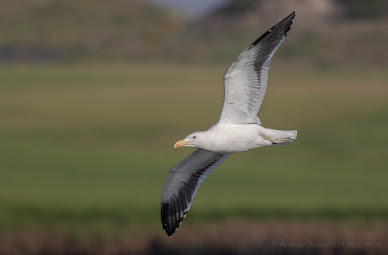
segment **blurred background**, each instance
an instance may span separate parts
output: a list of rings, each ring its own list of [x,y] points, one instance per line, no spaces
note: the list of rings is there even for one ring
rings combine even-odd
[[[125,0],[33,0],[1,0],[0,8],[0,254],[299,254],[388,254],[388,184],[388,100],[388,2],[383,0],[259,0],[206,0],[194,1],[160,0],[139,1]],[[174,142],[197,130],[205,130],[218,120],[223,102],[223,74],[240,51],[294,10],[298,12],[290,33],[272,60],[267,93],[259,115],[265,127],[277,129],[298,129],[298,139],[290,145],[268,147],[233,156],[213,172],[201,187],[188,216],[172,238],[167,238],[160,223],[160,195],[169,170],[193,150],[187,149],[173,150]]]

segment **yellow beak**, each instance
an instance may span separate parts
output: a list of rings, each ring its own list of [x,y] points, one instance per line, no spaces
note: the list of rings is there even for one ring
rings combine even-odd
[[[177,141],[174,145],[174,148],[179,148],[183,146],[188,144],[189,143],[183,140],[179,140],[181,141]]]

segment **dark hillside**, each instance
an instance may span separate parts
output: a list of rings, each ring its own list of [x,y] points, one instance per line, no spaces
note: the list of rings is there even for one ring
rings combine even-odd
[[[177,62],[209,64],[216,63],[228,65],[240,51],[269,28],[292,11],[297,9],[297,18],[286,43],[280,48],[274,60],[280,66],[298,68],[310,67],[327,70],[339,68],[349,69],[356,68],[376,68],[383,69],[388,66],[388,51],[385,50],[388,43],[388,18],[380,13],[388,13],[386,4],[376,0],[366,7],[358,1],[354,6],[343,0],[296,0],[254,1],[250,0],[232,1],[204,17],[193,21],[172,10],[164,9],[143,2],[115,0],[111,1],[93,0],[76,1],[44,0],[39,1],[3,0],[0,5],[0,62],[92,61],[149,62]]]
[[[388,64],[388,52],[384,49],[388,43],[388,25],[387,18],[381,15],[365,18],[355,19],[348,16],[349,10],[347,6],[339,1],[312,1],[298,0],[286,1],[282,0],[272,1],[231,1],[230,4],[208,15],[202,19],[188,26],[181,39],[192,46],[189,54],[193,54],[193,46],[196,53],[186,57],[199,61],[203,60],[211,62],[216,61],[226,62],[232,59],[245,47],[269,28],[296,8],[297,17],[285,44],[280,48],[275,61],[286,66],[291,62],[298,60],[297,66],[305,67],[307,66],[322,69],[349,68],[363,68],[367,67],[386,68]],[[182,49],[180,56],[184,55],[186,51]]]
[[[53,60],[58,61],[92,57],[103,58],[123,58],[130,59],[132,53],[141,51],[149,45],[155,45],[179,28],[178,17],[167,10],[163,10],[142,2],[114,0],[110,1],[98,0],[68,0],[64,1],[58,0],[27,1],[19,0],[3,0],[0,4],[0,60],[5,61],[42,61]]]

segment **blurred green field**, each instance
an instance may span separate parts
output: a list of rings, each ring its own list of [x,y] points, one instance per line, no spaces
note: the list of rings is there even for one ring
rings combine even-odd
[[[194,131],[207,129],[218,120],[223,100],[222,75],[227,66],[182,66],[170,64],[130,65],[75,64],[70,65],[36,66],[18,65],[0,67],[0,228],[63,227],[71,229],[84,226],[104,229],[122,226],[159,225],[160,194],[170,168],[190,153],[191,149],[173,150],[173,143]],[[274,67],[271,71],[268,91],[259,115],[265,127],[280,129],[298,129],[298,140],[287,146],[274,146],[234,155],[209,176],[200,189],[185,224],[206,220],[210,221],[232,217],[259,219],[275,218],[387,220],[388,216],[387,154],[388,130],[387,72],[381,71],[358,73],[316,72],[294,73]]]

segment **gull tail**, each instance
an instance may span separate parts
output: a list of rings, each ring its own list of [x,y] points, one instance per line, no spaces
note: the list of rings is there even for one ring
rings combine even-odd
[[[281,131],[284,136],[284,142],[278,143],[275,144],[283,145],[288,144],[294,141],[295,139],[296,141],[297,135],[297,130],[284,130],[286,131]]]
[[[290,143],[294,141],[297,137],[297,130],[282,130],[266,129],[266,130],[265,134],[260,135],[267,140],[271,141],[273,143],[271,144],[280,145],[285,145]]]

